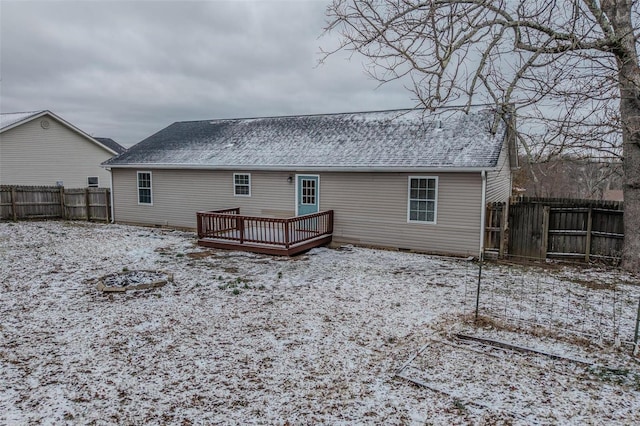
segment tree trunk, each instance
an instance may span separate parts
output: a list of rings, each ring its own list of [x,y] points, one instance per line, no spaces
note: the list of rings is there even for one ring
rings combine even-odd
[[[640,271],[640,71],[633,27],[631,20],[631,1],[627,0],[609,1],[603,3],[603,7],[606,11],[615,32],[620,37],[613,50],[617,60],[620,92],[620,115],[622,128],[624,180],[623,184],[624,204],[624,230],[625,236],[622,257],[622,268],[633,271]]]
[[[625,129],[623,129],[623,150],[624,182],[623,186],[624,202],[624,240],[622,264],[623,268],[632,271],[640,271],[640,130],[640,102],[636,99],[622,99],[620,108],[621,116]]]

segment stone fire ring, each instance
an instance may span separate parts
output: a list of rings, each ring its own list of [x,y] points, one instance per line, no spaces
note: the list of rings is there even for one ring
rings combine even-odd
[[[97,290],[104,292],[124,292],[128,291],[149,289],[164,286],[169,282],[173,282],[173,274],[163,271],[141,270],[135,270],[133,271],[125,271],[106,275],[98,279]]]

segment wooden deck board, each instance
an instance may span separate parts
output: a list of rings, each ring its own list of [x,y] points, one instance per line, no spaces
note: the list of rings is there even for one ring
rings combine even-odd
[[[287,248],[283,245],[251,243],[246,242],[241,244],[239,241],[221,240],[213,238],[202,238],[198,240],[198,245],[205,247],[232,250],[246,251],[264,254],[288,256],[293,256],[309,250],[313,248],[325,245],[331,242],[332,235],[323,235],[314,239],[305,241]]]
[[[331,242],[333,230],[333,210],[326,211],[288,218],[275,218],[246,216],[240,215],[240,207],[222,210],[206,212],[197,212],[198,234],[198,244],[202,246],[224,249],[241,250],[267,254],[291,256]]]

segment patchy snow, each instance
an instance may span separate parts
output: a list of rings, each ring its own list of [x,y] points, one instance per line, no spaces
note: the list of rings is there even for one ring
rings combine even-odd
[[[136,164],[147,165],[174,165],[182,167],[237,168],[296,170],[303,168],[330,170],[344,169],[361,170],[367,169],[410,170],[432,168],[490,168],[495,166],[504,143],[506,127],[501,121],[495,132],[491,132],[496,115],[489,109],[474,108],[469,114],[450,111],[427,113],[423,110],[405,110],[243,119],[230,119],[176,122],[139,143],[121,155],[104,163],[114,167]],[[433,131],[434,124],[443,127],[438,131]]]
[[[349,247],[339,250],[320,248],[292,259],[197,248],[194,234],[168,230],[75,222],[0,223],[0,423],[201,424],[309,424],[425,424],[631,424],[640,422],[640,366],[627,350],[497,328],[490,321],[478,329],[466,321],[473,309],[477,267],[472,262],[406,253]],[[635,277],[613,271],[564,268],[556,272],[536,268],[522,269],[490,264],[483,272],[483,282],[500,281],[511,274],[535,282],[552,274],[559,285],[571,285],[570,276],[587,273],[590,280],[625,282],[620,291],[636,294]],[[173,274],[174,280],[162,288],[108,295],[96,291],[95,278],[125,270],[162,270]],[[538,354],[516,354],[454,339],[456,332],[483,335],[618,369],[600,370],[566,360],[551,360]],[[417,386],[394,375],[421,348],[425,348],[403,371],[442,392]]]
[[[33,111],[29,112],[0,113],[0,129],[3,129],[21,121],[23,121],[35,115],[37,115],[41,113],[45,111]]]

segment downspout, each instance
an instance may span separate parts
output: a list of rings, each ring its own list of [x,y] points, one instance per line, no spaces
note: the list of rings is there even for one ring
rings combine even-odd
[[[486,210],[486,197],[487,177],[486,172],[484,169],[481,173],[482,183],[481,220],[480,218],[480,236],[479,259],[481,261],[483,261],[484,255],[484,242],[485,232]]]
[[[113,178],[112,169],[108,167],[107,171],[108,170],[110,174],[110,199],[111,207],[110,205],[111,215],[111,224],[115,223],[114,208],[114,191]]]

